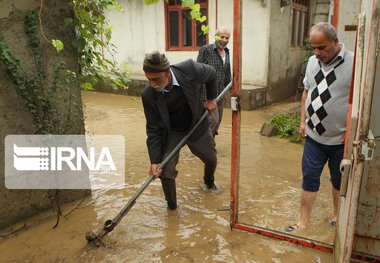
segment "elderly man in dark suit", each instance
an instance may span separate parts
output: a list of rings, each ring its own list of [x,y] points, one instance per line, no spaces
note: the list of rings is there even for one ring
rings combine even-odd
[[[143,90],[142,95],[143,106],[146,119],[147,144],[151,165],[149,173],[154,176],[160,178],[167,203],[169,209],[176,209],[177,205],[175,179],[178,173],[176,168],[179,158],[179,151],[175,154],[162,170],[156,170],[161,162],[175,147],[200,118],[205,110],[213,111],[217,108],[216,97],[216,73],[214,68],[208,65],[198,63],[190,59],[171,66],[164,54],[155,51],[146,55],[144,60],[143,69],[150,85]],[[204,183],[210,189],[214,190],[218,188],[214,182],[214,174],[217,163],[217,158],[214,140],[209,129],[209,124],[206,118],[186,142],[191,152],[204,162]],[[205,83],[207,94],[207,100],[204,107],[200,98],[200,86]]]

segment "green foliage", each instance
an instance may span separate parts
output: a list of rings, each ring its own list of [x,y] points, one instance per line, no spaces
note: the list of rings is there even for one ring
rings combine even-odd
[[[205,25],[203,25],[202,24],[201,29],[204,33],[204,34],[208,34],[210,30],[210,27]]]
[[[90,91],[94,90],[93,87],[92,83],[90,82],[83,82],[80,84],[81,88],[82,89],[86,91]]]
[[[162,0],[144,0],[145,5],[151,5],[159,2]]]
[[[207,18],[206,16],[202,16],[200,6],[199,4],[194,4],[194,0],[182,0],[182,7],[185,8],[189,8],[191,9],[190,14],[192,19],[195,19],[201,23],[205,22]],[[206,34],[210,31],[210,27],[207,25],[203,24],[201,27],[201,31],[202,30],[204,34]]]
[[[121,12],[125,11],[118,5],[117,0],[72,0],[72,4],[75,15],[75,18],[68,17],[64,19],[65,25],[75,27],[76,31],[76,37],[71,43],[79,54],[79,58],[81,69],[81,74],[92,82],[81,85],[81,87],[87,90],[92,88],[101,78],[106,82],[110,82],[112,87],[116,89],[120,88],[127,89],[126,83],[130,81],[130,74],[126,71],[120,70],[113,58],[115,53],[116,47],[111,45],[110,41],[112,33],[112,26],[109,22],[104,14],[104,10],[116,9]],[[182,8],[191,8],[190,16],[201,23],[206,22],[206,16],[202,16],[199,4],[195,4],[195,0],[182,0]],[[53,39],[52,44],[58,52],[62,51],[64,47],[63,43],[59,40]],[[208,25],[202,24],[201,29],[205,35],[211,30]],[[157,4],[161,0],[144,0],[145,5]],[[104,51],[111,55],[112,59],[106,59],[104,56]]]
[[[25,108],[33,117],[33,124],[38,134],[67,134],[72,126],[72,118],[77,118],[81,108],[74,103],[75,95],[71,92],[78,85],[75,73],[64,70],[64,62],[59,62],[53,65],[54,69],[54,73],[51,83],[47,83],[46,74],[40,50],[40,40],[37,28],[38,22],[38,18],[35,11],[28,11],[25,20],[25,32],[29,38],[29,45],[33,52],[33,56],[35,63],[35,71],[29,71],[24,69],[21,64],[19,59],[15,58],[7,44],[4,42],[4,38],[0,33],[0,59],[5,66],[8,75],[15,85],[17,92],[25,102]]]
[[[300,111],[297,111],[290,114],[284,115],[285,114],[280,114],[273,117],[269,122],[271,124],[275,126],[279,131],[279,132],[278,136],[282,138],[289,138],[290,141],[296,143],[301,143],[304,141],[303,140],[299,134],[300,116]]]
[[[112,31],[112,26],[107,19],[103,10],[115,9],[121,12],[124,11],[115,0],[71,0],[75,14],[75,18],[65,18],[65,24],[76,28],[76,37],[72,42],[72,44],[79,54],[81,70],[81,73],[95,85],[101,79],[111,82],[114,89],[122,88],[127,89],[126,83],[130,80],[127,72],[120,70],[113,58],[116,48],[110,42]],[[105,59],[104,52],[109,53],[113,59]],[[89,84],[80,85],[85,88],[89,88]]]
[[[182,0],[182,7],[185,8],[191,8],[195,5],[195,1],[193,0]]]
[[[62,51],[64,47],[63,43],[59,40],[57,40],[53,39],[52,42],[52,44],[56,49],[58,53]]]
[[[120,70],[113,58],[115,53],[116,47],[111,45],[110,41],[112,33],[112,26],[109,22],[104,14],[104,9],[116,9],[122,12],[124,11],[118,4],[116,0],[71,0],[75,14],[75,18],[65,18],[64,23],[69,26],[76,27],[76,37],[71,43],[79,54],[81,69],[81,74],[91,81],[80,86],[87,90],[92,88],[100,79],[110,83],[114,90],[120,88],[126,89],[129,88],[125,85],[130,81],[130,75],[128,71]],[[182,0],[182,8],[191,8],[190,16],[203,24],[206,20],[206,16],[202,16],[199,4],[195,4],[195,0]],[[63,49],[63,44],[53,39],[53,44],[59,53]],[[208,25],[202,24],[201,29],[205,35],[211,30]],[[157,4],[161,0],[144,0],[145,5]],[[113,59],[105,59],[104,52],[109,53]]]
[[[309,58],[314,55],[314,53],[311,47],[311,43],[309,38],[308,38],[304,40],[304,47],[303,45],[304,50],[306,50],[303,60],[303,62],[308,62]]]

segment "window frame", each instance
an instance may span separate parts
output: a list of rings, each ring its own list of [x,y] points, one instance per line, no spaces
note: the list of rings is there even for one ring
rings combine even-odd
[[[290,18],[291,16],[291,21],[290,28],[291,26],[290,43],[290,47],[293,48],[303,48],[305,45],[304,40],[307,39],[307,35],[310,21],[310,1],[308,0],[292,0],[291,11]],[[297,21],[297,12],[299,12],[299,20],[297,24]],[[302,19],[304,13],[305,16],[304,25]],[[302,23],[303,25],[303,31],[302,28]]]
[[[182,8],[181,4],[169,5],[168,1],[164,1],[165,17],[165,42],[166,51],[197,51],[202,47],[197,45],[197,23],[200,23],[194,19],[191,19],[191,23],[192,35],[191,34],[192,46],[183,46],[183,29],[182,25],[183,18],[183,14],[186,10],[190,10],[190,8]],[[170,15],[169,17],[171,11],[178,11],[178,46],[171,46],[170,43]],[[208,12],[209,6],[209,0],[203,0],[201,1],[197,0],[196,3],[200,4],[200,8],[206,10],[205,15],[209,18]],[[205,36],[206,41],[205,45],[209,42],[207,34]],[[205,25],[208,25],[208,18],[205,22]]]

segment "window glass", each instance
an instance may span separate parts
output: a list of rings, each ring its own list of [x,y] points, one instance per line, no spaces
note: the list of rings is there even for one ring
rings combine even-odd
[[[298,46],[303,46],[304,41],[305,37],[305,30],[306,18],[306,14],[307,13],[303,12],[301,14],[300,34],[300,40],[298,44],[300,45]]]
[[[290,46],[295,47],[301,47],[304,45],[304,41],[306,37],[309,18],[309,0],[292,0],[291,13],[290,22],[291,20],[291,33]]]
[[[296,10],[295,15],[295,29],[294,27],[295,33],[295,39],[294,43],[298,45],[299,41],[299,31],[300,15],[300,11],[298,10]]]
[[[178,21],[178,11],[171,11],[169,12],[170,30],[170,36],[169,34],[170,42],[170,46],[179,46],[179,40]]]
[[[296,10],[292,9],[291,10],[291,30],[290,45],[293,46],[294,44],[294,11]]]
[[[192,20],[190,14],[190,10],[187,10],[183,11],[183,19],[182,23],[183,29],[182,28],[183,36],[183,46],[192,46]]]
[[[207,25],[207,20],[203,22],[196,21],[195,19],[191,19],[190,10],[189,8],[182,8],[181,4],[182,0],[165,0],[165,8],[166,16],[165,14],[166,30],[166,46],[167,50],[176,50],[197,51],[203,45],[207,44],[208,40],[207,36],[202,33],[201,26],[203,25]],[[207,16],[208,8],[208,0],[197,0],[194,2],[200,4],[202,16]]]

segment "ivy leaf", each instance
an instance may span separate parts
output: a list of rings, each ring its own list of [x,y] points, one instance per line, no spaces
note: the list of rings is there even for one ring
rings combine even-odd
[[[114,9],[115,7],[117,11],[124,13],[125,10],[119,6],[117,2],[115,2],[113,3],[114,7]]]
[[[94,34],[89,33],[88,30],[87,30],[84,28],[79,28],[79,31],[82,36],[89,39],[94,39]]]
[[[192,19],[197,19],[197,21],[200,17],[201,13],[198,11],[192,10],[190,13]]]
[[[206,20],[206,16],[204,16],[197,19],[199,22],[204,22]]]
[[[199,12],[200,10],[200,4],[194,4],[192,8],[193,11],[195,11]]]
[[[52,42],[52,44],[56,49],[58,53],[63,50],[64,46],[62,42],[59,40],[57,40],[53,39]]]
[[[200,10],[200,6],[199,4],[195,4],[192,8],[191,12],[190,13],[190,14],[193,20],[194,19],[198,19],[196,20],[200,19],[201,15]]]
[[[150,5],[160,2],[160,0],[144,0],[145,5]]]
[[[72,41],[72,45],[76,48],[78,52],[80,52],[84,49],[86,44],[86,40],[82,37],[79,38]]]
[[[91,81],[92,85],[97,85],[99,82],[99,78],[96,76],[93,76],[89,77]]]
[[[78,10],[78,14],[77,14],[80,19],[83,20],[84,24],[86,22],[91,23],[92,21],[90,13],[83,9],[79,9],[81,10]]]
[[[184,8],[189,7],[187,8],[192,8],[194,6],[195,2],[194,0],[182,0],[182,7]]]
[[[65,19],[64,17],[64,22],[66,26],[74,26],[74,20],[72,18],[66,17]]]
[[[203,25],[201,26],[201,30],[202,30],[204,34],[208,34],[210,31],[210,26],[206,25],[208,26],[205,25]]]
[[[81,89],[86,90],[84,91],[89,91],[94,90],[93,87],[92,83],[88,82],[85,82],[80,84]]]

